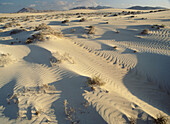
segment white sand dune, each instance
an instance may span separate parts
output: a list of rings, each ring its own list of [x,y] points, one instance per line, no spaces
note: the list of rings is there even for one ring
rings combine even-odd
[[[153,123],[153,118],[156,118],[160,114],[169,118],[170,112],[170,79],[169,75],[170,71],[170,39],[169,35],[170,27],[170,20],[169,11],[158,12],[154,13],[137,14],[133,19],[130,15],[124,15],[114,16],[110,15],[103,17],[105,13],[127,11],[122,9],[109,9],[107,10],[79,10],[51,13],[26,14],[33,15],[34,19],[23,21],[23,14],[0,14],[0,18],[4,16],[9,17],[5,22],[1,22],[1,29],[4,31],[0,33],[0,123],[54,123],[65,124],[73,123],[90,124],[99,123],[119,124],[130,123],[131,120],[136,120],[137,124]],[[36,41],[30,44],[25,44],[27,38],[40,31],[34,31],[34,27],[42,23],[46,23],[56,31],[62,31],[64,36],[60,37],[48,35],[44,41]],[[4,29],[3,26],[7,23],[11,22],[11,18],[16,17],[21,17],[16,21],[26,30],[20,33],[9,35],[13,29],[19,29],[21,26],[14,26]],[[93,86],[95,90],[92,90],[86,83],[88,77],[92,77],[97,76],[106,83],[102,86]],[[80,15],[88,20],[80,23],[76,13],[80,12],[89,13]],[[88,34],[89,25],[95,26],[95,34]],[[160,25],[165,24],[164,28],[157,29],[157,27],[151,28],[155,24]],[[148,34],[144,35],[140,33],[145,29],[149,29]],[[65,24],[60,22],[66,19],[71,20]],[[93,16],[89,15],[93,12]]]

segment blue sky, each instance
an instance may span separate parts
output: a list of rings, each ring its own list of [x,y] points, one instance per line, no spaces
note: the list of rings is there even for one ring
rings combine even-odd
[[[37,9],[45,10],[49,9],[56,10],[66,10],[74,7],[81,6],[90,6],[105,5],[110,6],[116,8],[125,8],[136,5],[145,6],[160,6],[168,8],[170,8],[170,0],[0,0],[0,13],[9,12],[16,12],[24,7],[31,7]]]

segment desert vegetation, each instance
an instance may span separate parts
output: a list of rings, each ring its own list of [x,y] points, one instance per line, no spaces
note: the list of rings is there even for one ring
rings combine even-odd
[[[88,19],[83,18],[82,19],[81,17],[80,22],[84,22]]]
[[[155,117],[153,121],[155,124],[169,124],[167,123],[168,119],[167,117],[162,115],[163,114],[158,114],[156,119]]]
[[[11,35],[23,32],[23,31],[27,31],[24,29],[15,29],[11,31],[10,34]]]
[[[99,77],[95,76],[91,78],[87,78],[87,84],[90,86],[94,85],[98,86],[102,86],[106,83],[102,81]]]
[[[151,28],[156,28],[157,29],[163,28],[167,27],[163,24],[161,25],[155,24],[157,25],[152,25]]]
[[[88,34],[95,34],[95,27],[93,26],[89,26],[89,29]]]
[[[69,21],[70,20],[66,20],[62,21],[62,23],[68,23]]]
[[[129,118],[129,120],[130,124],[136,124],[136,119],[133,117]]]
[[[30,37],[27,38],[26,43],[27,44],[35,42],[36,40],[41,41],[42,41],[46,40],[45,36],[50,35],[52,35],[58,37],[63,37],[63,36],[62,32],[58,31],[55,30],[51,28],[51,27],[44,23],[40,24],[39,26],[35,27],[35,31],[39,31],[39,32],[34,34]]]
[[[149,29],[145,29],[140,33],[143,34],[149,34]]]

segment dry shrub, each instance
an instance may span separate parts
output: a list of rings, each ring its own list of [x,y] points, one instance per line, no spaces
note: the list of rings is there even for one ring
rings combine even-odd
[[[35,113],[36,116],[37,114],[37,116],[41,113],[37,110]]]
[[[167,124],[168,118],[167,117],[160,114],[156,116],[158,117],[156,118],[154,118],[154,123],[157,124]]]
[[[74,32],[76,31],[76,29],[72,29],[69,31]]]
[[[161,28],[165,28],[165,25],[164,24],[160,25],[156,24],[157,25],[152,25],[151,28],[155,28],[160,29]]]
[[[38,32],[40,33],[37,33],[28,38],[27,37],[26,44],[32,43],[37,40],[40,41],[44,41],[45,40],[44,36],[42,32]]]
[[[51,29],[51,27],[44,23],[40,24],[39,26],[35,27],[35,31],[43,30],[47,29]]]
[[[5,21],[5,20],[0,18],[0,23],[6,22]]]
[[[37,27],[36,28],[35,30],[38,31],[36,30],[41,30],[41,31],[35,34],[34,34],[26,40],[26,42],[27,44],[32,43],[37,40],[40,41],[44,41],[45,40],[45,36],[48,35],[53,35],[59,37],[63,37],[63,35],[61,31],[56,31],[49,26],[43,23],[41,24]]]
[[[87,19],[83,18],[79,20],[81,21],[79,22],[83,22],[86,21],[86,20]]]
[[[25,29],[15,29],[11,31],[10,34],[11,35],[19,33],[25,31]]]
[[[116,46],[112,47],[115,49],[118,47]]]
[[[21,24],[17,23],[16,26],[21,26]]]
[[[162,28],[165,28],[165,25],[163,24],[158,27]]]
[[[68,23],[69,21],[70,20],[65,20],[60,23]]]
[[[95,26],[90,26],[87,28],[95,28]]]
[[[140,33],[143,34],[149,34],[149,29],[145,29]]]
[[[90,30],[89,28],[88,34],[95,34],[95,27],[93,26],[89,26]]]
[[[120,31],[116,31],[116,33],[120,33]]]
[[[4,28],[7,28],[12,27],[16,25],[14,22],[9,22],[11,23],[6,23],[4,26]]]
[[[132,52],[137,53],[137,51],[135,50]]]
[[[88,78],[87,80],[87,84],[90,85],[95,85],[102,86],[106,83],[102,81],[99,77],[95,76],[91,78]]]
[[[130,117],[132,118],[129,118],[130,124],[136,124],[136,119],[134,117]]]
[[[79,122],[80,121],[76,119],[76,112],[74,108],[70,106],[67,100],[65,98],[64,102],[64,106],[65,110],[66,120],[72,121],[70,122],[73,124],[75,124]]]

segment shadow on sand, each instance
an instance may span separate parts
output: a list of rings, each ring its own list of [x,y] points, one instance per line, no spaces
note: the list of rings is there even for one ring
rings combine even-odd
[[[28,62],[37,64],[41,64],[46,65],[50,67],[51,67],[50,58],[56,59],[54,57],[52,55],[51,52],[46,49],[43,48],[38,46],[32,45],[28,45],[29,50],[30,48],[30,53],[25,57],[23,59]]]
[[[170,76],[169,78],[170,67],[169,62],[170,64],[170,58],[167,56],[160,55],[156,54],[142,53],[136,53],[137,58],[138,62],[135,68],[131,70],[131,71],[127,73],[123,80],[124,84],[132,94],[140,99],[145,102],[151,105],[160,110],[161,110],[169,115],[170,113],[170,96],[168,93],[170,90]]]
[[[57,119],[59,124],[65,123],[69,123],[69,121],[65,119],[66,117],[64,110],[65,110],[64,105],[64,100],[67,100],[70,106],[76,109],[76,120],[78,120],[81,122],[79,123],[92,124],[96,123],[99,124],[104,124],[106,123],[102,118],[96,111],[94,107],[93,109],[92,106],[90,106],[86,108],[83,105],[84,102],[88,102],[83,98],[82,93],[83,95],[84,91],[83,87],[86,87],[85,83],[86,79],[86,77],[81,76],[77,76],[75,77],[71,77],[65,78],[57,82],[52,83],[51,85],[54,85],[57,91],[61,91],[60,99],[56,100],[58,101],[53,102],[52,107],[55,111],[56,119],[56,121]],[[81,108],[81,113],[80,111]]]
[[[11,81],[5,85],[1,88],[0,89],[0,106],[3,106],[4,107],[4,111],[3,112],[4,116],[9,118],[10,120],[15,119],[19,118],[18,117],[18,114],[19,110],[17,102],[16,104],[12,101],[14,100],[10,100],[10,102],[8,105],[7,98],[10,99],[11,96],[15,94],[12,93],[14,93],[14,89],[16,82],[17,81],[13,80]],[[17,98],[14,99],[18,100]]]

